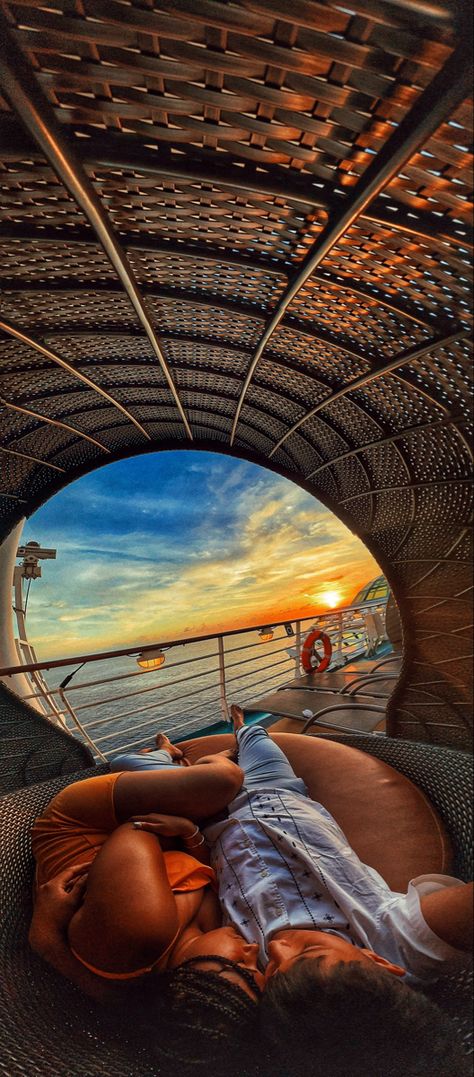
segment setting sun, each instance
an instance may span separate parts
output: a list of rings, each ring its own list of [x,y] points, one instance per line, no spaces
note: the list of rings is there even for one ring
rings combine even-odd
[[[323,603],[327,606],[332,609],[336,608],[342,601],[342,594],[338,591],[334,590],[330,590],[322,593],[320,597]]]

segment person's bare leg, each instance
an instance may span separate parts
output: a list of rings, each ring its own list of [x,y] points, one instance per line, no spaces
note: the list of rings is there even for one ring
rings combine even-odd
[[[236,763],[238,763],[238,759],[239,747],[236,732],[244,726],[244,713],[241,707],[233,703],[230,708],[230,715],[233,723],[234,739],[234,744],[233,748],[226,750],[223,754]]]
[[[236,796],[243,782],[243,772],[236,764],[224,757],[216,754],[200,761],[202,765],[185,768],[178,767],[153,771],[129,772],[120,773],[114,787],[114,806],[118,821],[123,822],[132,817],[156,812],[184,816],[196,821],[201,820],[221,810]]]
[[[230,712],[233,723],[234,734],[241,728],[245,725],[244,713],[241,707],[233,703],[230,708]]]
[[[169,752],[170,755],[173,760],[179,761],[184,758],[182,750],[171,742],[166,734],[162,733],[157,733],[155,739],[156,748],[159,750],[164,749]]]

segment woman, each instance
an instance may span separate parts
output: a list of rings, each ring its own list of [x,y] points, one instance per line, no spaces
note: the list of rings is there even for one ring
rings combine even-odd
[[[220,1070],[230,1075],[234,1056],[236,1072],[243,1073],[243,1059],[252,1046],[263,976],[257,969],[257,946],[245,942],[233,927],[223,928],[212,869],[206,864],[205,841],[197,826],[198,820],[221,811],[236,795],[242,784],[243,772],[225,754],[204,758],[192,767],[157,772],[109,774],[70,785],[56,797],[33,827],[32,844],[37,863],[36,902],[29,936],[32,949],[92,998],[114,1008],[127,1030],[133,1029],[168,1068],[209,1064],[216,1076]],[[153,835],[137,826],[133,816],[146,816],[153,825]]]
[[[243,772],[227,756],[219,755],[203,758],[197,766],[169,771],[109,774],[75,783],[59,793],[35,823],[31,840],[37,865],[37,900],[30,935],[31,945],[90,996],[103,1001],[117,997],[117,991],[152,972],[173,968],[186,959],[187,948],[203,934],[219,928],[222,923],[213,870],[208,865],[203,836],[195,822],[218,812],[232,800],[242,784]],[[71,900],[77,903],[66,930],[68,947],[66,953],[53,944],[46,908],[55,886],[70,887]],[[134,826],[133,817],[151,815],[156,823],[153,835]],[[234,960],[235,943],[233,929],[229,929],[229,952],[222,955]],[[242,955],[244,965],[254,947],[248,947]]]

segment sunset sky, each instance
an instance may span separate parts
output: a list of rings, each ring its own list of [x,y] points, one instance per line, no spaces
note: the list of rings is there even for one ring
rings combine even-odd
[[[57,549],[57,560],[42,562],[43,578],[32,583],[28,607],[28,634],[40,657],[56,657],[206,633],[324,611],[328,606],[327,592],[333,592],[332,604],[348,605],[362,585],[381,571],[362,543],[320,503],[292,483],[251,463],[210,452],[184,451],[144,455],[108,466],[70,485],[36,513],[25,526],[21,542],[32,540]]]

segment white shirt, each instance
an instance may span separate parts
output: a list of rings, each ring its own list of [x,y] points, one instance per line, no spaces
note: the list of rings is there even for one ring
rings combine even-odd
[[[423,875],[411,881],[406,895],[391,891],[378,872],[361,862],[332,816],[319,804],[300,794],[276,788],[266,787],[259,791],[243,789],[229,807],[229,817],[206,827],[205,834],[211,848],[211,862],[217,875],[225,923],[234,925],[247,941],[259,943],[259,964],[263,970],[268,962],[268,943],[276,932],[286,928],[327,930],[360,947],[369,949],[406,969],[406,983],[435,978],[439,971],[446,972],[446,965],[466,966],[467,956],[439,939],[426,924],[420,909],[420,896],[446,886],[463,885],[455,878],[439,875]]]

